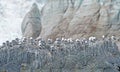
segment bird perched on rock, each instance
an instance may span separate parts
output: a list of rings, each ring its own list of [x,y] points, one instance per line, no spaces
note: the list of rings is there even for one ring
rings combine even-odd
[[[56,41],[54,42],[55,46],[60,46],[61,42],[61,39],[60,38],[56,38]]]
[[[9,47],[10,46],[10,42],[8,41],[6,41],[6,46]]]
[[[52,44],[53,40],[52,39],[48,39],[47,42],[48,44]]]
[[[21,44],[23,44],[27,43],[27,38],[25,37],[23,37],[21,41]]]
[[[38,37],[40,35],[42,27],[41,24],[41,17],[40,12],[36,3],[35,2],[32,6],[31,10],[27,13],[22,23],[21,27],[22,33],[24,37],[33,37],[34,39]]]
[[[78,39],[75,40],[77,44],[80,44],[80,40]]]
[[[39,47],[45,49],[46,47],[46,42],[42,39],[41,39],[38,44]]]
[[[72,38],[68,38],[67,41],[71,44],[73,44],[73,39]]]
[[[1,47],[0,48],[3,48],[7,45],[5,44],[7,43],[3,42]]]
[[[35,45],[35,42],[33,38],[31,36],[30,39],[30,43],[31,45]]]
[[[116,38],[113,34],[113,36],[111,36],[111,40],[116,40]]]
[[[18,44],[17,43],[15,40],[11,40],[13,41],[11,42],[13,46]]]
[[[20,42],[19,43],[19,38],[15,38],[15,40],[17,44],[18,46]]]
[[[103,35],[102,37],[103,41],[105,39],[105,35]]]
[[[91,36],[90,38],[89,36],[89,41],[91,42],[95,42],[97,40],[96,37]]]
[[[9,47],[13,47],[14,45],[13,41],[12,43],[11,41],[9,44]]]

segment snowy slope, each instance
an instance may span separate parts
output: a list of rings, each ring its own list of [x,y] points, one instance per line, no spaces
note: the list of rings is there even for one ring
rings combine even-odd
[[[21,38],[21,23],[23,18],[30,8],[34,2],[37,2],[34,0],[0,0],[0,44],[5,41],[7,40],[11,40],[17,37]],[[39,2],[39,6],[41,9],[41,7],[43,4],[42,5],[40,0]]]

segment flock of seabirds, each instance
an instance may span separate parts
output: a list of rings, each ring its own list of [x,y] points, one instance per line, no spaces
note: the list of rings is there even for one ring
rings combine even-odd
[[[93,37],[79,39],[75,39],[75,40],[71,38],[66,39],[64,38],[56,38],[56,40],[55,41],[51,39],[45,40],[43,38],[35,39],[31,38],[33,37],[28,38],[24,37],[22,39],[16,38],[10,42],[10,41],[3,42],[2,46],[0,46],[0,50],[7,50],[7,48],[12,49],[17,49],[24,48],[26,51],[30,52],[35,53],[35,58],[36,60],[30,63],[33,63],[33,67],[35,67],[35,69],[39,67],[43,68],[46,64],[48,67],[50,62],[52,65],[51,67],[58,69],[61,65],[66,68],[69,68],[70,65],[68,64],[71,64],[73,65],[71,61],[69,63],[69,59],[72,60],[77,64],[81,63],[81,65],[77,65],[83,67],[89,64],[90,61],[91,65],[93,60],[94,62],[92,63],[96,63],[100,64],[99,66],[104,69],[105,66],[104,65],[100,65],[104,63],[100,63],[106,61],[110,63],[106,63],[112,68],[114,68],[120,71],[120,56],[119,58],[120,53],[118,47],[116,43],[116,41],[120,41],[119,40],[118,38],[114,36],[109,37],[105,37],[104,34],[101,38],[103,39],[96,39],[98,38],[91,36]],[[24,61],[24,56],[22,57],[18,57],[18,62],[22,59],[19,59],[19,58],[23,58]],[[74,57],[75,58],[76,58],[77,61],[74,61]],[[19,47],[14,47],[16,46],[21,46]],[[27,66],[25,65],[23,64],[23,66]],[[14,54],[13,56],[10,57],[14,57]],[[12,55],[12,53],[9,54]],[[108,68],[108,67],[109,66],[105,67]],[[73,60],[72,58],[73,55]],[[38,59],[41,58],[43,59]],[[29,57],[28,59],[30,59]],[[33,72],[35,72],[34,70]],[[18,51],[19,53],[19,50]],[[25,59],[26,61],[26,58]],[[97,61],[94,61],[95,60]],[[9,65],[9,62],[8,63]]]
[[[20,39],[18,38],[16,38],[10,42],[11,41],[6,40],[8,41],[2,43],[2,47],[1,45],[0,48],[8,47],[12,47],[16,45],[21,45],[28,44],[35,45],[41,47],[43,46],[41,45],[49,44],[47,45],[55,46],[59,46],[63,44],[73,44],[77,43],[84,44],[89,44],[90,46],[91,43],[95,43],[99,41],[101,40],[99,40],[95,37],[92,36],[87,39],[85,38],[73,40],[72,38],[64,39],[66,38],[56,38],[56,39],[54,42],[52,39],[48,39],[46,42],[45,40],[41,38],[37,39],[33,39],[32,37],[26,38],[28,37],[24,37]],[[118,39],[114,36],[109,37],[105,37],[103,34],[101,41],[113,41],[111,42],[119,41],[119,39]]]

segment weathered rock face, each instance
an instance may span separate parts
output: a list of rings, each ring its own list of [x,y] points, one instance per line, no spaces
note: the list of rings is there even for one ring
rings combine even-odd
[[[38,37],[41,32],[41,27],[42,29],[41,22],[41,17],[40,12],[36,4],[34,3],[31,9],[26,15],[23,21],[21,26],[22,32],[24,37],[31,37],[35,38]]]
[[[119,18],[120,14],[120,10],[119,5],[120,7],[120,1],[118,0],[46,0],[45,4],[42,10],[42,23],[43,27],[42,32],[40,36],[45,38],[49,38],[64,37],[70,37],[75,38],[92,36],[92,35],[95,36],[100,37],[104,34],[105,35],[114,35],[119,36],[120,28],[120,22]]]

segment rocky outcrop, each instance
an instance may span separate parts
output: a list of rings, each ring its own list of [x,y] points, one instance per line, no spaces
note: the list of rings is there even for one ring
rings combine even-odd
[[[34,3],[31,9],[26,15],[22,23],[21,27],[23,36],[26,37],[30,37],[37,38],[41,32],[41,27],[42,29],[41,22],[41,17],[40,12],[36,4]]]
[[[42,39],[38,41],[34,41],[34,43],[28,40],[29,39],[24,39],[24,40],[17,44],[15,44],[11,46],[5,44],[1,47],[0,48],[0,72],[119,72],[120,70],[120,53],[118,49],[118,47],[115,42],[107,39],[103,40],[90,41],[86,40],[81,40],[77,39],[76,41],[74,40],[66,39],[60,40],[62,39],[56,39],[55,43],[50,40],[46,41],[46,42]],[[8,44],[8,41],[7,42]]]
[[[47,0],[43,2],[45,4],[42,10],[42,15],[41,22],[43,26],[42,32],[40,36],[44,38],[51,38],[55,39],[57,37],[66,37],[66,38],[70,37],[74,38],[85,37],[93,36],[100,37],[103,35],[108,35],[106,36],[113,35],[120,36],[119,31],[120,33],[120,20],[119,16],[120,10],[119,5],[120,7],[120,1],[118,0]]]

